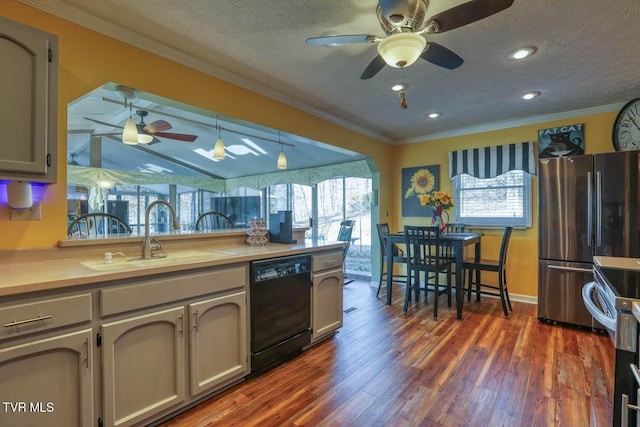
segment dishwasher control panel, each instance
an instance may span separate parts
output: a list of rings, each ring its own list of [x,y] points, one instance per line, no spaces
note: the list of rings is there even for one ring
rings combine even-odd
[[[311,257],[308,255],[304,255],[300,256],[296,256],[277,258],[253,262],[252,265],[253,279],[254,283],[272,279],[310,272],[311,270]]]

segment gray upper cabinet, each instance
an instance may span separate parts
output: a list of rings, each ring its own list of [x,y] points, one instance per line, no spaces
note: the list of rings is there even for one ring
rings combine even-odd
[[[56,162],[57,150],[58,37],[50,34],[0,17],[0,118],[0,126],[2,133],[0,140],[0,179],[52,183],[56,182],[57,168]]]

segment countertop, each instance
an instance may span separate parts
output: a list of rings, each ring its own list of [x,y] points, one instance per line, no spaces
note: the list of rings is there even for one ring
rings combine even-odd
[[[623,269],[630,270],[640,270],[640,259],[636,258],[613,257],[603,256],[595,256],[594,261],[595,265],[600,266],[606,268]]]
[[[207,267],[219,266],[275,257],[306,253],[330,249],[337,249],[345,246],[345,242],[318,242],[306,241],[298,244],[279,244],[269,243],[263,246],[251,246],[239,243],[221,245],[213,243],[209,246],[197,246],[188,251],[213,251],[210,260],[206,256],[194,257],[199,260],[188,260],[178,258],[165,261],[158,265],[141,265],[127,260],[138,257],[141,253],[129,252],[130,256],[125,257],[113,256],[113,262],[121,264],[122,268],[117,266],[112,270],[100,270],[100,266],[103,262],[103,256],[79,257],[68,259],[41,259],[25,261],[23,255],[19,261],[0,262],[2,270],[0,282],[0,297],[104,282],[123,279],[138,278],[151,275]],[[179,254],[182,249],[169,249],[164,251],[171,256]],[[107,247],[103,252],[117,252],[115,248]],[[96,265],[97,269],[86,265]]]

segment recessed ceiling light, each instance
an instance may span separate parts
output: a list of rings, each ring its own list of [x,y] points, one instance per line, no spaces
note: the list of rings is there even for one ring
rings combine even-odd
[[[392,85],[391,88],[393,91],[398,92],[407,88],[407,87],[406,83],[396,83]]]
[[[516,49],[509,52],[506,56],[507,60],[515,61],[523,59],[528,57],[534,54],[538,49],[534,46],[526,46],[524,47],[520,47]]]
[[[530,100],[540,95],[541,93],[537,91],[533,91],[525,94],[520,97],[525,100]]]
[[[440,117],[443,114],[438,112],[437,112],[434,112],[427,114],[427,117],[433,119]]]

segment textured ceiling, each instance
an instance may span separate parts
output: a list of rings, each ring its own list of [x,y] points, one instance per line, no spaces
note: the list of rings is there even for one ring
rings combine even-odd
[[[403,143],[479,128],[586,109],[616,109],[622,103],[640,95],[640,51],[637,35],[640,0],[618,0],[614,2],[598,0],[516,0],[511,8],[480,21],[442,34],[426,35],[427,39],[449,48],[466,61],[459,69],[448,70],[420,60],[403,72],[387,67],[370,80],[359,80],[360,74],[377,53],[375,45],[347,45],[336,48],[306,45],[305,39],[322,35],[359,34],[384,35],[375,15],[376,0],[190,0],[22,0],[27,3],[143,48],[177,60],[197,58],[193,63],[218,76],[390,142]],[[505,59],[506,52],[523,45],[537,46],[537,54],[521,62],[510,62]],[[407,95],[408,109],[400,109],[398,96],[389,89],[392,83],[402,79],[408,83]],[[463,2],[450,0],[432,0],[428,10],[429,16]],[[541,91],[541,96],[527,103],[518,97],[528,91]],[[435,120],[426,119],[425,114],[432,111],[442,112],[444,116]]]

